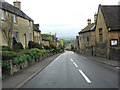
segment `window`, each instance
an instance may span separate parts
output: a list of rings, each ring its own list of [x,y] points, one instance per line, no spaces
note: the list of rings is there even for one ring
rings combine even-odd
[[[99,28],[99,41],[102,42],[103,41],[103,37],[102,28]]]
[[[31,41],[32,35],[30,32],[29,37],[29,41]]]
[[[4,20],[5,20],[5,12],[6,11],[2,10],[1,15],[1,19]]]
[[[14,23],[17,23],[17,18],[15,14],[14,17]]]
[[[30,26],[30,21],[28,21],[28,26]]]
[[[14,32],[14,37],[18,43],[19,40],[18,39],[18,32]]]
[[[24,46],[26,47],[27,44],[26,39],[26,34],[24,34]]]
[[[87,37],[87,42],[89,42],[89,37]]]
[[[111,46],[117,46],[118,44],[118,40],[116,39],[111,39],[110,42]]]

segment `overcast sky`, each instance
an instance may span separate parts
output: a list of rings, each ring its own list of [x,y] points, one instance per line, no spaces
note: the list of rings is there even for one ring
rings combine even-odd
[[[118,5],[118,3],[120,0],[19,0],[21,3],[21,7],[22,11],[24,11],[27,15],[33,19],[36,24],[38,23],[40,24],[40,28],[42,32],[43,33],[47,33],[51,32],[53,34],[57,33],[57,35],[59,38],[64,37],[71,37],[75,38],[75,37],[81,29],[83,29],[87,24],[87,20],[88,18],[92,20],[93,23],[94,21],[94,17],[95,11],[97,14],[99,4],[104,5]],[[13,1],[16,1],[14,0],[4,0],[7,2],[13,5]]]

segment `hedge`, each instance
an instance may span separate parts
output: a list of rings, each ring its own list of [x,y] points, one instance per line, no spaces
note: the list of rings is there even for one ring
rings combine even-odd
[[[17,58],[17,54],[15,52],[11,51],[2,51],[2,60],[13,60],[16,56]]]

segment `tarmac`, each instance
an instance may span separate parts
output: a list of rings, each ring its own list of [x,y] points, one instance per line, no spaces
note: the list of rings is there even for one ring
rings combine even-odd
[[[61,54],[57,54],[55,55],[54,55],[41,61],[36,63],[36,64],[30,66],[20,71],[13,75],[11,75],[2,80],[2,88],[19,88],[21,87],[30,80],[41,71],[54,60]],[[120,69],[119,64],[120,62],[116,61],[117,60],[112,60],[99,57],[85,55],[81,55],[89,59],[98,61],[99,62],[110,65],[110,66],[117,67],[115,68]]]

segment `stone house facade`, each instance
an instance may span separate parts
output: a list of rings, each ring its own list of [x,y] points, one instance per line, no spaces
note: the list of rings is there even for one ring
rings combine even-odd
[[[50,42],[46,35],[45,34],[41,34],[42,38],[42,44],[45,46],[50,46]]]
[[[96,35],[96,39],[95,52],[96,56],[99,56],[112,59],[118,59],[118,56],[120,56],[120,23],[119,25],[120,21],[120,15],[118,11],[120,10],[120,5],[99,5],[98,11],[98,15],[97,20],[95,33]]]
[[[34,24],[34,41],[37,43],[41,44],[42,42],[41,30],[39,30],[39,24]]]
[[[96,24],[94,24],[96,23],[96,19],[97,15],[95,13],[94,18],[94,23],[92,23],[91,24],[91,19],[86,20],[88,21],[88,25],[83,29],[79,32],[79,52],[84,54],[93,55],[93,51],[95,44],[95,28]]]
[[[21,2],[17,1],[15,1],[14,4],[14,6],[6,2],[0,2],[2,3],[0,7],[0,13],[2,30],[0,30],[1,35],[0,38],[2,38],[2,45],[4,46],[8,46],[12,47],[12,40],[13,36],[15,38],[17,42],[21,42],[24,48],[27,46],[29,41],[33,41],[33,25],[34,21],[21,10]]]
[[[120,15],[118,11],[120,10],[120,5],[99,5],[98,12],[95,16],[94,14],[94,23],[91,24],[91,23],[86,27],[82,30],[79,33],[79,37],[80,53],[81,53],[97,56],[103,57],[105,58],[118,60],[120,57],[120,26],[119,22],[120,24],[120,19],[119,17]],[[91,20],[88,20],[88,24],[90,21]]]

